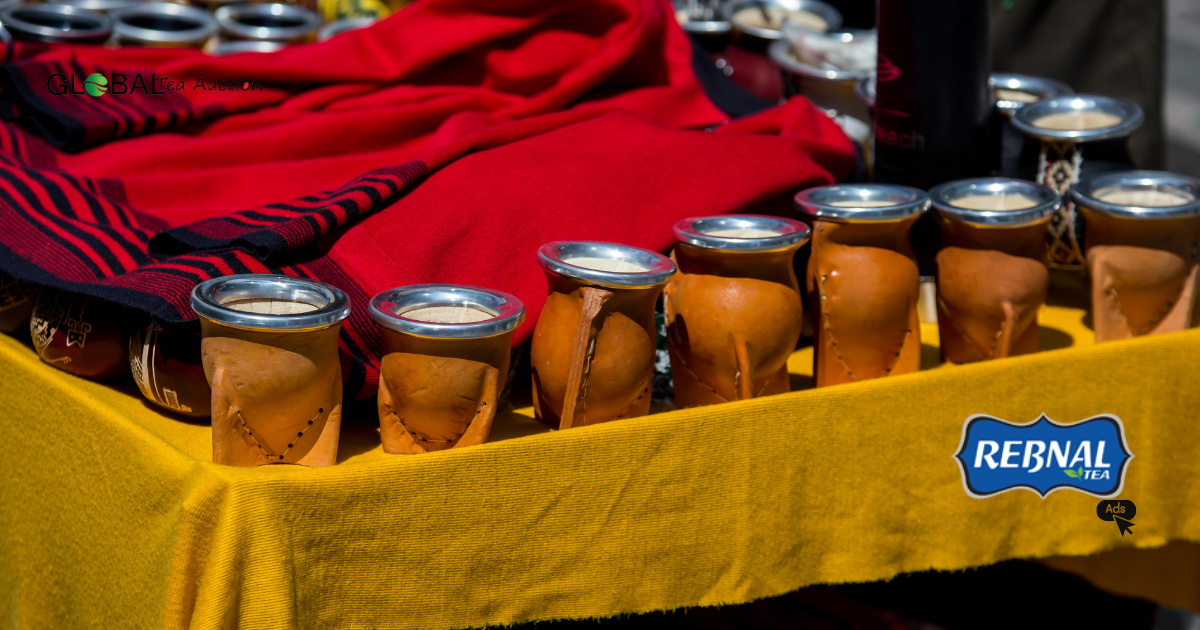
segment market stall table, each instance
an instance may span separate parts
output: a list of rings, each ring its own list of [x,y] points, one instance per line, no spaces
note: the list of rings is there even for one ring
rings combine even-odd
[[[1040,319],[1043,352],[1019,358],[932,369],[907,375],[558,431],[536,423],[529,408],[498,414],[489,444],[407,457],[382,453],[372,405],[349,408],[337,465],[322,470],[285,465],[245,469],[213,465],[208,423],[169,416],[143,400],[132,386],[109,386],[72,377],[41,363],[30,347],[11,337],[0,338],[0,425],[6,438],[0,448],[0,504],[0,616],[22,627],[305,628],[446,628],[744,602],[813,584],[877,580],[910,571],[965,568],[1007,559],[1086,555],[1121,548],[1152,548],[1200,540],[1200,431],[1200,387],[1196,386],[1200,330],[1094,345],[1084,310],[1053,304],[1056,288]],[[1063,424],[1109,413],[1122,418],[1132,459],[1121,498],[1137,501],[1137,526],[1130,537],[1096,517],[1097,498],[1067,489],[1045,497],[1021,489],[980,500],[967,496],[955,458],[965,418],[978,412],[1025,424],[1044,414]],[[790,361],[794,388],[811,384],[811,348],[801,348]],[[1066,558],[1055,562],[1119,582],[1098,560]],[[937,327],[922,325],[923,358],[927,368],[937,363]]]

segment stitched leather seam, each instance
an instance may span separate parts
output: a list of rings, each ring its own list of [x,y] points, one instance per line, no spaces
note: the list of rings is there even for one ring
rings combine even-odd
[[[643,390],[641,394],[628,406],[619,414],[618,414],[617,418],[625,418],[630,409],[641,401],[649,391],[649,385],[648,383],[643,386]]]
[[[580,387],[580,392],[578,402],[580,406],[581,422],[586,425],[586,399],[587,387],[590,370],[590,365],[594,357],[596,338],[594,331],[589,337],[589,343],[587,352],[585,357],[583,370]]]
[[[990,356],[985,356],[976,345],[972,339],[959,327],[951,315],[949,310],[942,299],[938,296],[937,301],[950,324],[959,335],[979,356],[981,360],[986,360]],[[998,340],[1003,331],[1003,324],[1002,322],[1000,330],[997,334],[996,341],[998,344]],[[994,344],[991,351],[991,355],[994,355],[996,345]],[[939,325],[942,325],[939,319]]]
[[[730,401],[723,396],[715,389],[698,376],[683,359],[680,353],[676,353],[679,359],[679,362],[684,369],[696,382],[700,384],[722,400],[728,402]],[[736,390],[736,381],[735,383],[735,392]]]
[[[313,419],[309,420],[305,429],[299,431],[296,439],[289,443],[282,453],[277,456],[270,455],[260,442],[254,437],[242,415],[240,409],[236,411],[241,424],[247,435],[261,452],[268,460],[277,457],[278,460],[283,460],[286,454],[294,445],[314,423],[316,419],[323,412],[323,408],[319,408],[317,413]]]
[[[891,371],[895,368],[903,351],[905,345],[912,334],[912,330],[910,328],[906,333],[905,337],[900,346],[900,350],[896,354],[891,366],[889,366],[885,372],[885,376],[890,375]]]
[[[819,292],[822,308],[822,318],[825,324],[823,327],[828,335],[835,356],[841,364],[847,373],[853,380],[857,381],[861,380],[851,369],[841,355],[834,337],[826,301],[826,283],[829,275],[823,275],[821,278]]]
[[[475,418],[483,411],[483,407],[486,406],[486,402],[481,402],[482,406],[477,408],[471,422],[468,422],[460,432],[455,437],[448,439],[443,439],[427,438],[420,435],[414,430],[409,427],[399,416],[391,406],[385,403],[385,405],[403,428],[415,439],[423,442],[438,443],[449,443],[454,442],[461,438],[470,427]]]
[[[1133,336],[1140,336],[1148,333],[1162,323],[1173,307],[1177,304],[1186,288],[1187,283],[1184,282],[1178,294],[1164,306],[1162,310],[1152,319],[1150,323],[1140,329],[1135,329],[1128,317],[1123,308],[1115,287],[1109,286],[1109,292],[1120,315]]]

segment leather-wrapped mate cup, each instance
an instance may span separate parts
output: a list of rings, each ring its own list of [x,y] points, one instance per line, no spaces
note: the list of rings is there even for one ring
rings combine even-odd
[[[193,290],[191,304],[201,322],[201,357],[205,375],[212,389],[211,406],[214,463],[246,467],[279,463],[326,466],[336,463],[342,408],[342,383],[338,344],[341,323],[350,313],[349,298],[339,289],[313,281],[283,275],[248,274],[220,277],[202,283]]]
[[[205,376],[201,355],[201,340],[196,331],[177,326],[167,326],[154,321],[137,328],[130,337],[128,357],[134,379],[144,397],[152,403],[179,414],[199,418],[211,417],[211,390]]]
[[[942,360],[958,364],[1031,353],[1038,351],[1038,312],[1046,297],[1050,277],[1045,262],[1047,247],[1044,227],[1062,203],[1059,194],[1047,186],[1006,178],[979,178],[949,182],[933,188],[929,194],[941,228],[941,247],[937,257],[937,315]]]
[[[0,332],[11,334],[28,327],[39,290],[37,286],[31,283],[25,282],[0,271]]]
[[[814,382],[819,387],[918,371],[920,366],[920,330],[917,308],[920,277],[910,237],[911,227],[930,205],[927,193],[911,187],[882,184],[847,184],[807,189],[794,197],[798,210],[813,221],[812,249],[805,282],[813,307],[815,329],[814,348]]]
[[[43,289],[39,294],[29,322],[32,339],[36,352],[44,362],[74,375],[99,380],[113,379],[128,374],[126,321],[129,315],[117,306],[99,299],[54,289]]]
[[[524,306],[517,297],[498,291],[461,285],[431,284],[389,289],[371,298],[369,314],[380,329],[384,346],[377,400],[383,450],[389,453],[420,453],[481,444],[487,440],[508,375],[513,332],[524,319]]]
[[[1126,140],[1142,123],[1145,115],[1136,103],[1125,99],[1100,95],[1080,94],[1047,98],[1020,108],[1011,119],[1012,125],[1024,135],[1037,141],[1038,149],[1029,151],[1019,162],[1029,165],[1031,179],[1054,189],[1064,198],[1060,208],[1047,224],[1049,247],[1047,259],[1048,266],[1055,269],[1082,270],[1086,265],[1083,251],[1084,227],[1067,195],[1068,189],[1082,178],[1097,173],[1131,168],[1132,164]],[[1019,176],[1026,177],[1024,166],[1018,166]]]
[[[1093,325],[1098,342],[1183,330],[1191,324],[1196,299],[1198,258],[1200,247],[1200,181],[1190,177],[1157,171],[1127,171],[1100,174],[1082,180],[1069,192],[1069,198],[1082,212],[1086,226],[1086,256],[1092,287]]]
[[[549,294],[532,336],[531,355],[535,416],[541,421],[563,429],[646,415],[649,410],[656,346],[655,305],[664,285],[676,270],[670,258],[645,249],[603,242],[557,242],[544,244],[536,254],[549,281]]]
[[[692,407],[790,392],[787,361],[801,334],[802,297],[792,262],[796,251],[808,240],[810,228],[799,221],[765,216],[742,215],[689,218],[675,224],[673,231],[677,243],[673,255],[678,268],[664,290],[664,305],[675,402],[679,408]]]

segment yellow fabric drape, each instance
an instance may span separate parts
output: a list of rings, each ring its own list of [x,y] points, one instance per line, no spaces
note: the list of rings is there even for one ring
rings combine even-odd
[[[338,466],[316,470],[284,465],[242,470],[211,464],[208,424],[171,417],[142,401],[135,389],[87,382],[41,364],[28,345],[0,336],[0,624],[15,628],[447,628],[749,601],[811,584],[883,579],[905,571],[964,568],[1011,558],[1069,556],[1200,539],[1200,330],[1092,346],[1082,310],[1046,306],[1042,313],[1042,347],[1071,347],[1022,357],[689,410],[559,432],[545,430],[520,412],[498,416],[492,441],[479,447],[399,457],[382,453],[371,406],[349,409]],[[978,412],[1026,423],[1045,413],[1061,424],[1109,413],[1122,418],[1133,458],[1121,496],[1138,504],[1133,536],[1095,517],[1096,498],[1069,490],[1042,497],[1020,490],[981,500],[966,496],[954,458],[964,419]],[[811,354],[805,349],[793,357],[795,385],[811,383]],[[926,359],[936,361],[936,326],[923,326]]]

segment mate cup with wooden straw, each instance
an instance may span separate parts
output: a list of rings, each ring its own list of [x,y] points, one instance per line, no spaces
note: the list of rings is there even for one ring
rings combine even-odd
[[[813,302],[814,322],[814,382],[818,387],[919,371],[920,365],[920,332],[918,315],[919,273],[910,235],[912,226],[931,205],[927,193],[912,187],[884,184],[844,184],[807,189],[794,197],[798,210],[813,221],[812,251],[807,269],[807,288]]]
[[[216,278],[200,284],[192,292],[191,305],[201,322],[201,359],[212,393],[213,462],[244,467],[281,463],[324,466],[336,464],[342,408],[342,383],[338,344],[341,322],[350,315],[350,301],[341,290],[315,281],[282,275],[246,274]]]
[[[1200,236],[1200,181],[1192,177],[1157,171],[1125,171],[1099,174],[1083,179],[1071,189],[1069,198],[1081,212],[1086,224],[1086,256],[1091,282],[1093,325],[1098,342],[1183,330],[1191,325],[1196,298]]]
[[[544,244],[536,254],[549,282],[549,294],[534,331],[531,353],[535,416],[541,421],[565,429],[644,415],[649,411],[656,346],[655,304],[664,286],[675,270],[675,264],[662,254],[635,247],[604,242],[560,241]]]
[[[941,247],[937,257],[937,313],[942,361],[959,364],[1036,352],[1038,348],[1037,314],[1048,292],[1049,273],[1045,263],[1046,252],[1045,225],[1060,206],[1060,195],[1048,186],[1007,178],[978,178],[950,182],[937,186],[929,192],[941,229]]]
[[[1113,166],[1128,168],[1130,161],[1124,140],[1143,123],[1143,112],[1137,104],[1125,99],[1098,95],[1080,94],[1046,99],[1023,107],[1012,117],[1012,124],[1025,135],[1040,141],[1035,181],[1050,187],[1064,197],[1064,203],[1047,225],[1049,243],[1048,266],[1056,269],[1083,270],[1085,262],[1082,243],[1084,226],[1077,218],[1073,203],[1066,196],[1069,189],[1084,176],[1102,170],[1113,170]]]
[[[383,353],[377,403],[383,449],[389,453],[420,453],[476,445],[487,440],[508,375],[513,332],[524,320],[525,310],[521,300],[504,292],[469,286],[445,284],[426,284],[396,288],[379,293],[371,299],[368,312],[382,333]]]
[[[689,218],[677,222],[672,230],[677,242],[673,256],[678,268],[663,292],[675,403],[679,408],[692,407],[790,392],[787,360],[801,335],[802,297],[792,262],[796,251],[809,239],[810,227],[796,220],[757,215],[728,215]]]

